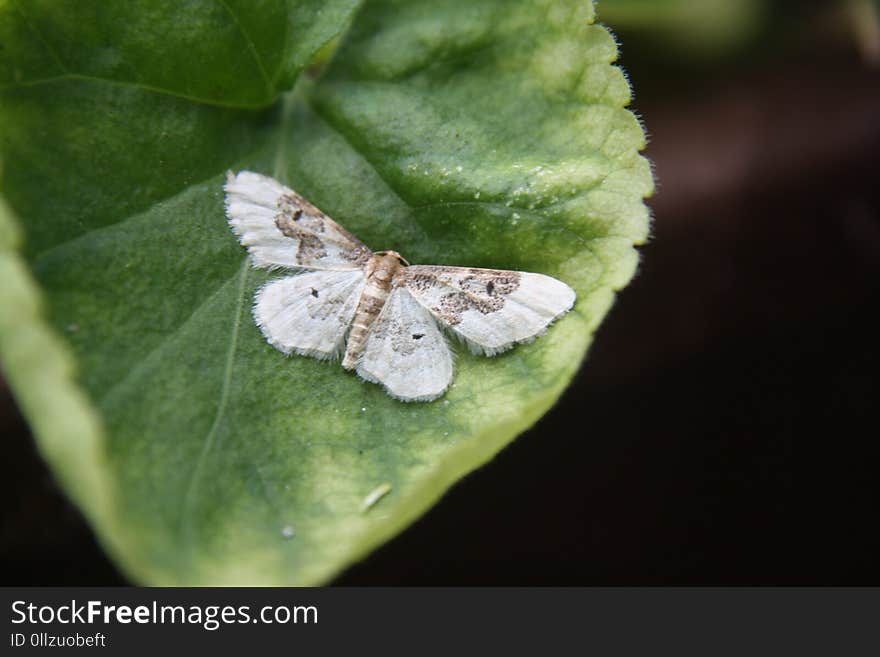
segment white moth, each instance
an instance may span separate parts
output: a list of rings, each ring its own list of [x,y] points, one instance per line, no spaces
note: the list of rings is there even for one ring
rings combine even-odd
[[[542,334],[551,323],[572,308],[576,293],[565,283],[543,274],[500,270],[421,265],[411,266],[395,251],[373,251],[297,193],[269,177],[247,171],[228,174],[226,185],[226,211],[230,227],[250,253],[254,267],[306,270],[302,273],[270,281],[255,294],[254,318],[269,343],[286,354],[295,353],[322,359],[342,357],[342,368],[355,370],[365,380],[382,384],[391,396],[404,401],[429,401],[440,397],[453,379],[453,355],[442,328],[462,339],[473,353],[491,356]]]

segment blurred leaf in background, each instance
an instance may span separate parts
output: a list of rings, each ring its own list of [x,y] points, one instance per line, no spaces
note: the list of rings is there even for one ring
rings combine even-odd
[[[650,47],[651,43],[664,43],[667,49],[666,56],[683,56],[712,59],[723,56],[747,42],[756,35],[764,20],[768,9],[766,0],[601,0],[599,7],[603,21],[617,29],[638,35],[643,47]]]

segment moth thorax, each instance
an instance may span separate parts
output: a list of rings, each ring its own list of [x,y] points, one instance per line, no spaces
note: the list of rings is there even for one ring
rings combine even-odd
[[[396,251],[383,251],[374,253],[365,268],[365,276],[367,281],[384,288],[389,287],[394,276],[402,267],[406,266],[406,262]]]

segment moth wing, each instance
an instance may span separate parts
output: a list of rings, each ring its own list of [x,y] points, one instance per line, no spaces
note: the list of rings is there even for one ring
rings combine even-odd
[[[257,324],[270,344],[287,354],[292,352],[321,359],[337,358],[344,349],[346,334],[353,320],[358,301],[366,281],[361,270],[345,271],[314,271],[270,281],[259,290],[255,298],[254,315]]]
[[[491,356],[506,350],[514,345],[534,338],[543,333],[551,323],[569,311],[573,306],[576,296],[574,290],[562,281],[543,274],[502,270],[433,266],[410,266],[403,270],[403,283],[415,299],[441,323],[465,340],[472,352]]]
[[[247,247],[255,266],[267,268],[279,267],[330,270],[348,270],[361,268],[372,252],[354,236],[301,196],[272,178],[249,171],[229,172],[225,186],[226,198],[226,212],[229,224],[242,244]]]
[[[404,401],[430,401],[442,395],[450,384],[453,376],[453,356],[444,336],[431,314],[416,301],[405,287],[397,287],[392,291],[372,326],[357,368],[357,373],[366,380],[382,384],[391,396]]]

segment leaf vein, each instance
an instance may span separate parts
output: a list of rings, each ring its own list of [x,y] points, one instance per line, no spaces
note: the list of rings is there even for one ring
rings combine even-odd
[[[237,350],[245,292],[247,276],[250,262],[245,257],[239,272],[239,285],[236,309],[224,371],[220,397],[214,418],[205,436],[198,460],[193,470],[184,500],[181,519],[183,531],[181,532],[186,538],[188,546],[193,544],[193,506],[207,457],[213,446],[228,405],[234,362]]]
[[[212,99],[204,98],[138,82],[122,80],[71,72],[66,72],[60,75],[0,86],[0,92],[5,92],[13,89],[34,87],[68,81],[78,81],[102,83],[115,86],[132,88],[151,93],[169,96],[197,104],[236,110],[258,110],[266,108],[274,102],[275,98],[270,98],[266,103],[235,103]]]
[[[31,23],[30,19],[18,1],[16,0],[13,4],[20,15],[29,28],[43,45],[57,65],[64,72],[68,74],[69,70],[62,60],[57,52],[43,36],[41,32]]]
[[[256,48],[256,44],[252,38],[243,27],[236,14],[229,5],[227,0],[216,0],[225,10],[229,15],[235,24],[238,30],[244,39],[251,53],[260,72],[262,78],[266,86],[267,95],[271,97],[273,89],[267,72]]]

